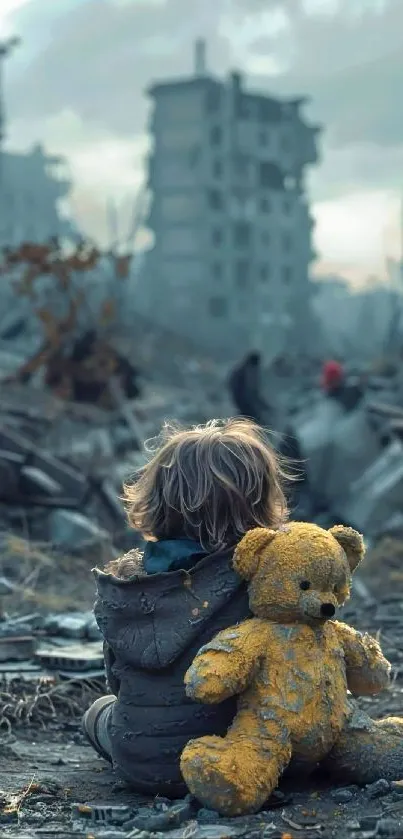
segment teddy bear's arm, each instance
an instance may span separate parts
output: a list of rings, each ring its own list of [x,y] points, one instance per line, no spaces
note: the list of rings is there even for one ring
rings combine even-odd
[[[245,690],[258,666],[261,655],[263,651],[262,634],[257,626],[261,622],[252,618],[240,624],[219,632],[211,641],[200,649],[185,675],[185,683],[186,693],[189,698],[207,704],[219,703],[232,696],[239,694]]]
[[[381,648],[378,642],[368,634],[361,634],[346,624],[335,622],[337,633],[344,649],[346,667],[347,685],[352,694],[365,696],[376,694],[385,689],[389,685],[390,664],[383,655]]]

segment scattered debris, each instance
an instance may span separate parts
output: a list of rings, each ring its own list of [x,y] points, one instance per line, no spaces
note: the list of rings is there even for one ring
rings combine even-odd
[[[149,324],[137,318],[127,339],[97,325],[77,323],[67,339],[66,313],[57,317],[63,324],[63,340],[57,338],[44,311],[38,317],[50,343],[24,351],[13,372],[4,371],[0,415],[0,756],[10,769],[0,780],[0,834],[21,839],[50,835],[146,839],[226,839],[246,836],[252,839],[368,839],[403,837],[403,779],[390,785],[382,780],[364,789],[332,786],[321,777],[284,782],[257,816],[226,821],[188,797],[182,801],[150,800],[126,790],[114,790],[111,770],[92,751],[81,732],[80,717],[89,704],[106,690],[100,633],[92,615],[93,584],[90,569],[140,545],[139,538],[128,530],[120,497],[122,482],[144,462],[143,441],[157,434],[166,418],[189,424],[235,413],[223,385],[228,371],[214,361],[198,358],[175,336],[153,330]],[[314,519],[323,523],[341,521],[363,530],[369,542],[369,554],[343,618],[357,627],[382,636],[382,646],[394,669],[391,690],[377,697],[363,697],[360,704],[375,717],[402,713],[403,642],[403,610],[400,602],[403,573],[403,381],[386,369],[368,374],[364,396],[348,405],[324,397],[317,388],[312,363],[296,376],[273,363],[265,381],[271,397],[278,392],[279,435],[290,428],[306,461],[307,482],[304,487]],[[22,335],[6,339],[11,353]]]

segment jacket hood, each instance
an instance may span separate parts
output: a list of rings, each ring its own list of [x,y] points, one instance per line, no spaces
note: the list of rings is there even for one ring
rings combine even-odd
[[[94,611],[97,622],[105,640],[123,665],[150,670],[160,670],[168,666],[181,656],[212,619],[234,596],[244,584],[232,567],[232,550],[225,553],[219,553],[202,556],[188,571],[183,568],[161,573],[152,573],[123,580],[97,569],[93,571],[97,586],[97,598]],[[162,542],[158,550],[148,558],[148,562],[161,563],[164,558]],[[183,566],[185,557],[172,557],[173,545],[170,545],[170,567],[177,562]],[[189,554],[197,560],[201,552],[200,545],[198,550]]]
[[[143,553],[142,562],[144,569],[147,574],[152,574],[178,570],[190,570],[201,558],[206,556],[206,552],[200,544],[195,540],[185,539],[168,539],[160,541],[147,543]]]

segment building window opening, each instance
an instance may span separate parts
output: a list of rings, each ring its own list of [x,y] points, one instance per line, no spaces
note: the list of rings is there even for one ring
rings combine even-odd
[[[218,281],[222,279],[223,275],[223,268],[222,263],[218,262],[214,262],[212,266],[212,270],[213,278]]]
[[[258,141],[260,146],[267,146],[269,142],[268,133],[263,130],[259,132],[258,137]]]
[[[238,290],[247,290],[249,283],[249,265],[247,260],[239,260],[235,266],[235,283]]]
[[[212,232],[212,242],[215,247],[220,247],[223,243],[223,232],[222,228],[214,228]]]
[[[283,280],[286,285],[290,285],[292,278],[292,271],[290,267],[286,265],[283,269]]]
[[[263,197],[260,201],[260,211],[263,213],[267,214],[271,211],[270,203],[269,199],[267,197]]]
[[[248,180],[250,173],[250,162],[249,158],[245,155],[238,154],[234,157],[233,164],[235,174],[239,179],[244,180]]]
[[[251,227],[249,223],[243,222],[239,222],[234,225],[233,231],[234,245],[241,248],[250,246],[251,236]]]
[[[269,273],[270,275],[269,269],[267,265],[262,265],[259,271],[259,275],[261,282],[266,282],[269,278]]]
[[[221,160],[215,160],[213,163],[213,176],[216,178],[221,178],[223,174],[223,165]]]
[[[213,189],[208,191],[208,202],[210,209],[215,210],[219,210],[217,211],[223,210],[224,206],[224,201],[222,193],[218,190]]]
[[[209,300],[209,311],[212,317],[221,318],[225,317],[228,313],[228,309],[227,300],[223,297],[214,297]]]
[[[276,190],[280,190],[284,188],[285,175],[275,163],[271,162],[261,162],[259,168],[259,182],[261,187],[266,188],[271,188]]]
[[[283,247],[286,252],[290,251],[292,248],[292,238],[290,234],[288,233],[284,233],[283,236]]]
[[[210,132],[210,141],[211,145],[216,146],[220,145],[222,141],[222,131],[221,127],[217,125],[218,126],[213,126]]]
[[[206,98],[206,107],[207,113],[216,113],[220,109],[221,99],[221,94],[219,88],[213,87],[208,91]]]

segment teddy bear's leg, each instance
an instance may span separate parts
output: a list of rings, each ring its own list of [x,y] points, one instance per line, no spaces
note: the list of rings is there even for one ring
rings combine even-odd
[[[239,712],[226,737],[207,736],[188,743],[181,756],[181,769],[183,777],[190,791],[207,807],[227,816],[234,816],[257,812],[263,805],[277,785],[279,778],[291,758],[291,747],[288,733],[279,721],[264,719],[264,711],[255,713],[248,709]]]
[[[345,781],[360,784],[368,784],[382,778],[390,781],[403,779],[403,718],[387,718],[374,721],[359,709],[355,709],[342,732],[339,739],[326,760],[324,764],[334,777],[339,777]]]

